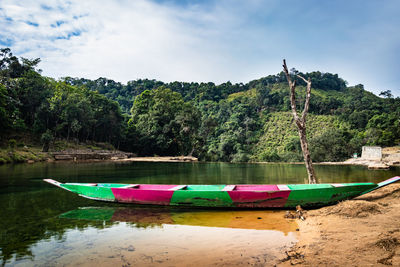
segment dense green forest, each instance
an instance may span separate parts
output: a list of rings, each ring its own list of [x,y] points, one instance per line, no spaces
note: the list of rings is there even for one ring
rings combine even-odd
[[[78,142],[107,142],[122,150],[133,152],[139,155],[194,155],[202,160],[239,162],[252,161],[302,161],[299,138],[290,113],[289,89],[283,72],[246,83],[233,84],[229,82],[218,85],[211,83],[164,82],[145,79],[129,81],[126,85],[106,78],[93,80],[67,77],[59,80],[43,76],[37,66],[41,59],[16,58],[7,47],[0,50],[0,139],[3,146],[8,146],[11,141],[22,133],[28,134],[44,144],[45,149],[56,139],[74,140]],[[400,97],[394,98],[390,91],[384,91],[378,96],[366,91],[361,84],[349,87],[346,82],[336,74],[317,72],[301,73],[292,68],[292,74],[298,73],[312,81],[312,92],[308,123],[308,133],[311,153],[314,161],[339,161],[349,157],[356,152],[360,152],[363,145],[391,146],[400,144]],[[305,90],[303,81],[298,79],[297,99],[301,110]]]

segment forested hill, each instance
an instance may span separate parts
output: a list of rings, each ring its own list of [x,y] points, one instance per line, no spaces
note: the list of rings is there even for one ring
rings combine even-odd
[[[163,86],[181,94],[185,101],[191,101],[200,102],[205,100],[209,100],[218,102],[223,99],[226,99],[231,94],[245,91],[256,88],[261,92],[270,89],[274,84],[286,83],[286,78],[283,72],[277,75],[271,75],[267,77],[252,81],[246,84],[241,83],[237,84],[233,84],[229,82],[217,85],[211,82],[207,83],[199,83],[177,82],[165,83],[155,80],[141,79],[129,82],[125,85],[119,82],[105,78],[99,78],[95,80],[91,80],[82,78],[75,78],[67,77],[63,79],[68,84],[76,86],[84,86],[93,91],[96,91],[119,103],[123,112],[129,113],[133,103],[134,97],[141,94],[144,90],[152,90],[157,88]],[[346,82],[336,74],[316,72],[304,74],[304,76],[311,77],[314,88],[326,91],[332,90],[337,91],[342,91],[346,89]],[[301,84],[305,83],[299,79],[296,81]],[[291,70],[299,74],[295,69]]]
[[[122,149],[142,155],[194,155],[202,160],[223,161],[302,161],[299,139],[291,119],[289,93],[284,73],[272,75],[242,84],[222,83],[224,84],[175,82],[169,83],[148,79],[131,81],[125,85],[105,78],[94,80],[68,77],[60,80],[44,77],[35,69],[40,60],[17,59],[9,49],[2,49],[0,55],[0,119],[1,135],[3,146],[17,133],[28,132],[44,143],[60,138],[88,141],[108,142]],[[348,87],[345,81],[336,74],[314,72],[301,74],[312,81],[312,91],[308,129],[312,156],[315,161],[342,160],[361,150],[362,144],[391,146],[400,144],[400,98],[394,98],[389,91],[382,92],[379,97],[365,90],[362,85]],[[302,108],[304,90],[303,81],[298,80],[298,109]],[[299,73],[293,68],[291,73]]]

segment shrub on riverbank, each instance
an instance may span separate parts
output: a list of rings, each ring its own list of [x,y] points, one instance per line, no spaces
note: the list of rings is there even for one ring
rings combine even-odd
[[[17,139],[12,139],[13,146],[8,145],[4,145],[0,147],[0,164],[11,163],[36,162],[50,160],[55,160],[51,152],[68,151],[82,151],[86,150],[95,151],[99,150],[104,151],[114,151],[115,149],[111,144],[103,143],[78,143],[73,141],[59,140],[52,142],[49,146],[49,152],[42,152],[42,145],[34,142],[28,144],[25,139],[25,141]]]
[[[41,151],[41,147],[28,147],[24,146],[26,147],[19,147],[15,148],[12,150],[8,148],[0,148],[0,164],[9,163],[20,163],[30,161],[43,161],[47,160],[50,156],[46,153],[42,153]]]

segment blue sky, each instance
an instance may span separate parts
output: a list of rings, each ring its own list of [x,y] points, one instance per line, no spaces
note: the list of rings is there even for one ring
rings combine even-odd
[[[203,1],[121,0],[117,1],[95,0],[71,0],[67,1],[45,0],[1,0],[0,5],[0,47],[10,47],[15,55],[31,58],[40,57],[43,74],[55,78],[67,76],[96,79],[101,76],[124,82],[140,78],[158,79],[164,81],[181,81],[246,82],[281,71],[282,58],[286,58],[289,66],[304,72],[317,70],[325,72],[337,73],[351,85],[362,83],[367,90],[377,93],[390,89],[396,96],[400,96],[400,76],[398,72],[400,65],[400,15],[400,1],[395,0],[333,1],[294,0],[280,1]]]

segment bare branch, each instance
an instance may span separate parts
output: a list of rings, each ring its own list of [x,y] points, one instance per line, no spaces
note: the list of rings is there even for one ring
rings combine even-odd
[[[290,74],[289,73],[286,63],[286,61],[287,60],[283,59],[283,68],[286,75]]]
[[[297,74],[296,76],[300,78],[307,84],[308,84],[308,80],[307,80],[303,77],[302,76]]]
[[[295,93],[296,83],[296,79],[293,83],[292,81],[289,74],[285,59],[283,61],[283,66],[284,72],[286,76],[290,89],[290,96],[292,113],[296,124],[299,124],[300,120],[296,110],[296,100]]]
[[[284,72],[288,81],[290,87],[292,88],[293,85],[295,88],[295,84],[292,83],[289,73],[286,63],[286,61],[287,60],[283,59],[283,66]]]
[[[302,113],[302,120],[304,123],[305,125],[306,118],[308,111],[310,103],[311,91],[311,80],[309,77],[307,81],[306,80],[307,86],[306,93],[306,97],[304,109]]]

